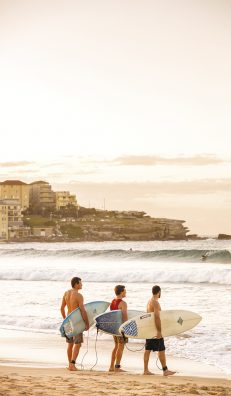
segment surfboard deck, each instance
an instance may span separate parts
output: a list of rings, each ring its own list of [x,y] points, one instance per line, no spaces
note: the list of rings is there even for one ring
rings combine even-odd
[[[67,336],[69,338],[76,336],[81,333],[85,330],[85,323],[82,317],[81,313],[80,308],[77,308],[77,309],[70,313],[64,320],[60,328],[60,332],[63,337]],[[90,327],[94,324],[94,317],[104,312],[105,312],[109,305],[109,302],[103,301],[95,301],[84,304],[85,309],[87,313]]]
[[[185,310],[166,310],[160,312],[162,336],[164,337],[176,335],[184,332],[191,329],[197,325],[201,320],[201,316],[193,312]],[[154,317],[154,313],[145,313],[129,320],[123,323],[119,328],[119,332],[124,334],[127,337],[137,339],[149,339],[157,337],[157,330],[155,324]]]
[[[121,333],[119,332],[119,328],[123,322],[122,321],[122,311],[120,310],[112,310],[114,311],[107,312],[102,314],[95,317],[96,325],[97,329],[101,331],[108,334],[117,336],[121,336]],[[143,311],[133,310],[128,310],[128,319],[144,314],[144,312]]]

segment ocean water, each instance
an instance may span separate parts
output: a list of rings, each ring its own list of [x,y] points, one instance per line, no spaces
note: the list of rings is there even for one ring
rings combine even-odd
[[[64,291],[70,288],[70,280],[74,275],[83,279],[83,293],[85,302],[96,300],[110,301],[114,296],[114,286],[119,283],[125,285],[127,290],[127,304],[130,309],[145,310],[147,301],[151,296],[151,289],[154,284],[159,284],[163,290],[160,302],[162,309],[187,309],[199,313],[203,319],[197,327],[179,336],[166,338],[167,354],[213,365],[221,369],[228,375],[231,371],[231,242],[208,239],[203,241],[139,242],[98,242],[70,243],[29,243],[21,244],[13,243],[0,245],[0,325],[0,329],[23,330],[32,333],[58,333],[61,322],[60,305]],[[204,262],[200,258],[206,252],[208,256]],[[90,337],[96,337],[94,328],[90,333]],[[106,339],[110,336],[100,335]]]

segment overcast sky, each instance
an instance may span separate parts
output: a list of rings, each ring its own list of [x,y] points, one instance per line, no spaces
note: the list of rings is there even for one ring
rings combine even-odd
[[[101,0],[0,0],[0,132],[0,172],[1,180],[17,178],[26,182],[42,179],[50,181],[56,190],[67,189],[76,193],[80,205],[101,207],[105,204],[107,209],[134,209],[147,211],[152,216],[185,219],[190,230],[200,234],[215,235],[219,232],[231,233],[231,137],[231,80],[230,76],[231,64],[231,1],[227,0]]]

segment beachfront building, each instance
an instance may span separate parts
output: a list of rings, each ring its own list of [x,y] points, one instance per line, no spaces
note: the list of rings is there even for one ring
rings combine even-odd
[[[36,237],[43,237],[41,238],[52,237],[54,234],[53,227],[32,227],[32,235]]]
[[[15,200],[14,199],[18,200],[22,210],[26,210],[29,206],[29,185],[21,181],[17,180],[7,180],[3,182],[0,182],[0,200],[11,199]]]
[[[4,202],[2,199],[0,202],[0,240],[7,240],[8,238],[8,206]]]
[[[31,183],[30,182],[29,197],[30,207],[34,208],[38,208],[42,210],[48,209],[52,209],[51,210],[55,208],[55,194],[51,186],[48,182],[42,181],[36,181]]]
[[[23,218],[22,211],[21,202],[17,199],[7,199],[3,200],[0,200],[0,239],[5,240],[16,238],[24,237],[30,235],[30,228],[24,226],[22,218]]]
[[[59,192],[55,192],[56,200],[56,209],[59,210],[68,206],[69,205],[77,206],[77,202],[76,195],[71,195],[69,191],[57,191]]]

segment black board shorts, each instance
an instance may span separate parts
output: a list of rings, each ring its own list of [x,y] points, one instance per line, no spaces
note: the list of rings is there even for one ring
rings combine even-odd
[[[157,339],[158,338],[154,338],[152,339],[146,339],[145,348],[145,350],[156,351],[164,351],[165,349],[164,339],[163,338]]]

